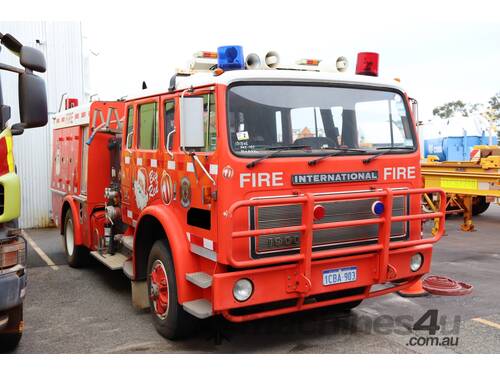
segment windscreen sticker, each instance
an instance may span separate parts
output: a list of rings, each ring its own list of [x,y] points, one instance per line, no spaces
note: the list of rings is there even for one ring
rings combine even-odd
[[[249,135],[247,131],[240,131],[236,133],[237,139],[239,141],[244,141],[249,140]]]

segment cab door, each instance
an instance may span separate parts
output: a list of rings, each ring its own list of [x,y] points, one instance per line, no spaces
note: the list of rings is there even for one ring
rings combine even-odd
[[[158,176],[158,160],[160,140],[158,108],[159,106],[159,98],[155,97],[136,101],[132,105],[127,108],[127,126],[126,147],[123,153],[123,170],[124,176],[122,197],[126,211],[123,215],[124,221],[128,224],[135,226],[137,219],[144,208],[153,201],[159,197]],[[128,126],[131,124],[131,120],[133,124],[133,135],[129,134]]]
[[[204,146],[195,148],[183,149],[180,144],[181,124],[179,105],[180,98],[173,99],[168,96],[162,97],[162,111],[164,118],[168,120],[174,114],[175,133],[167,137],[172,128],[167,120],[164,131],[165,137],[165,146],[174,147],[169,151],[173,156],[168,156],[165,165],[165,177],[167,182],[171,180],[173,195],[172,206],[176,211],[176,215],[186,226],[188,238],[193,244],[207,248],[212,251],[216,251],[217,217],[217,208],[216,197],[218,168],[217,157],[217,145],[216,108],[214,88],[201,88],[188,95],[203,98],[204,138]],[[176,107],[172,113],[172,106]],[[164,185],[162,181],[162,191]]]
[[[134,128],[135,122],[135,107],[134,103],[129,103],[126,109],[125,130],[124,128],[122,147],[121,172],[121,197],[123,210],[123,221],[131,226],[132,222],[132,209],[131,205],[132,187],[133,168],[132,165],[134,163],[135,151],[135,133]]]

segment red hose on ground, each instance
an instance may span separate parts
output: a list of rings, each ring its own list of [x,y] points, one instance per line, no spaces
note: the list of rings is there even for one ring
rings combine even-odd
[[[453,280],[447,277],[431,275],[423,279],[422,287],[431,294],[449,296],[460,296],[469,294],[473,291],[473,286],[469,284],[462,282]]]

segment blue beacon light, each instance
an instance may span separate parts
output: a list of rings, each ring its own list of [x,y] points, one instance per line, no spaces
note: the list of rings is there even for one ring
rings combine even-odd
[[[380,201],[375,201],[372,205],[371,209],[373,214],[378,215],[382,215],[384,212],[384,204]]]
[[[243,53],[243,48],[240,46],[234,45],[236,46],[224,46],[218,47],[217,54],[218,52],[218,67],[226,71],[229,70],[237,70],[245,68],[245,59]]]

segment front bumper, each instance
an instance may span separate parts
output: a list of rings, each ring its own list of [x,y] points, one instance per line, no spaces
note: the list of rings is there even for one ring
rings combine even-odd
[[[301,288],[300,266],[296,264],[283,265],[218,274],[214,275],[213,282],[213,309],[217,312],[221,312],[229,319],[235,321],[251,320],[269,316],[369,298],[393,292],[407,287],[418,280],[421,276],[430,270],[432,251],[432,245],[421,245],[402,249],[391,251],[388,261],[390,272],[386,283],[382,284],[384,288],[371,291],[379,278],[378,269],[379,257],[377,253],[365,254],[336,258],[331,258],[313,261],[311,265],[310,284],[305,289]],[[357,280],[353,282],[324,286],[322,282],[322,275],[325,270],[347,267],[357,266]],[[239,302],[231,297],[234,283],[241,278],[249,279],[253,283],[254,289],[252,296],[246,302]],[[280,301],[284,301],[297,299],[293,306],[285,308],[240,315],[232,313],[237,309],[242,309],[252,306],[263,305]],[[411,256],[420,252],[424,257],[424,262],[418,271],[412,272],[409,266]],[[320,297],[326,294],[351,290],[359,292],[354,294],[348,293],[345,297],[327,299],[316,302],[314,297]],[[398,280],[396,285],[391,283]]]
[[[16,266],[12,268],[12,272],[0,274],[0,312],[4,311],[22,304],[25,294],[27,282],[27,278],[23,266]]]

